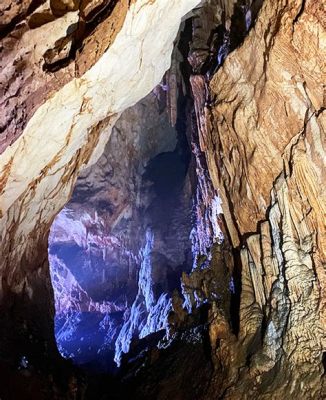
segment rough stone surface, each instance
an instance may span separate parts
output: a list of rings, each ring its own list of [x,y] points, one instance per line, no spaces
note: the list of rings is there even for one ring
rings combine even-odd
[[[205,152],[211,179],[215,189],[221,194],[226,236],[230,238],[224,245],[226,265],[219,257],[215,257],[201,269],[196,269],[188,276],[183,277],[184,292],[192,309],[205,300],[210,305],[207,318],[211,356],[215,369],[210,384],[196,399],[280,399],[284,398],[317,399],[325,398],[325,238],[325,87],[325,11],[320,3],[312,1],[280,1],[264,1],[256,20],[245,27],[253,27],[244,41],[240,36],[233,47],[236,6],[231,21],[220,20],[228,34],[227,42],[216,41],[212,52],[207,38],[219,22],[218,17],[213,23],[209,9],[213,2],[197,13],[193,23],[193,40],[188,58],[194,74],[190,80],[193,95],[201,149]],[[178,388],[185,376],[178,369],[174,378],[169,377],[169,370],[162,374],[161,379]],[[186,318],[180,309],[172,319],[180,329],[185,326]],[[222,290],[228,282],[226,275],[233,272],[233,296]],[[150,388],[151,382],[143,375],[143,388]],[[227,57],[219,57],[220,51],[225,44]],[[257,3],[252,5],[252,16],[257,12]],[[183,398],[194,398],[184,390]],[[221,252],[215,244],[213,254]],[[142,398],[151,398],[152,393],[148,392]],[[162,352],[161,357],[163,366],[166,353]],[[220,295],[214,300],[214,291]]]
[[[1,56],[0,69],[1,110],[0,115],[0,154],[20,136],[27,123],[41,104],[43,104],[67,83],[73,79],[80,77],[96,63],[112,43],[122,27],[128,8],[128,1],[91,2],[83,1],[60,2],[62,1],[39,0],[39,1],[5,2],[1,4],[0,52]]]
[[[184,399],[252,399],[263,400],[292,398],[313,400],[326,398],[325,371],[326,305],[325,152],[325,30],[326,18],[323,2],[310,0],[222,1],[210,0],[193,15],[187,67],[183,67],[191,76],[186,84],[192,91],[200,149],[205,155],[212,186],[202,185],[212,190],[198,210],[209,210],[217,192],[222,198],[223,216],[218,218],[226,241],[220,246],[208,235],[212,256],[208,263],[198,255],[196,269],[182,279],[191,314],[185,313],[185,305],[177,294],[172,297],[173,312],[169,318],[174,327],[172,337],[142,358],[134,347],[135,369],[125,371],[141,378],[133,397],[144,399],[173,397]],[[41,370],[49,370],[49,364],[58,365],[58,357],[53,339],[53,303],[47,257],[47,235],[53,219],[70,197],[73,185],[83,165],[94,163],[99,157],[118,115],[143,97],[159,83],[168,65],[181,17],[199,2],[189,1],[138,0],[133,2],[109,2],[107,8],[96,2],[22,2],[1,4],[2,99],[1,122],[0,197],[0,274],[0,343],[2,376],[24,382],[25,375],[18,371],[29,363]],[[178,65],[173,65],[169,83],[174,90],[170,100],[170,121],[175,124],[177,92],[174,79]],[[65,391],[76,397],[76,380],[66,381]],[[44,386],[35,373],[29,382],[36,387]],[[44,41],[50,27],[52,34]],[[48,391],[42,398],[51,398]]]
[[[305,399],[325,398],[323,356],[325,349],[325,187],[325,94],[323,84],[325,80],[325,11],[320,3],[312,1],[265,1],[255,24],[242,46],[229,55],[210,83],[211,104],[205,109],[206,121],[201,131],[201,142],[206,154],[209,169],[214,186],[220,190],[226,222],[233,246],[240,249],[241,277],[240,327],[237,337],[233,336],[217,311],[211,327],[211,340],[217,358],[224,367],[224,378],[216,377],[217,384],[225,388],[224,398],[231,399],[249,398],[278,399],[289,396]]]

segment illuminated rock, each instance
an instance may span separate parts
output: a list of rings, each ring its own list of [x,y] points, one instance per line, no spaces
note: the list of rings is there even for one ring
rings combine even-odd
[[[98,159],[109,137],[110,131],[119,114],[149,93],[161,80],[170,63],[173,42],[177,34],[182,17],[198,4],[198,0],[174,1],[167,3],[161,0],[147,1],[140,0],[135,2],[119,1],[110,14],[107,7],[102,22],[91,26],[89,39],[83,40],[83,53],[78,62],[68,62],[67,66],[48,74],[46,65],[61,58],[69,47],[64,45],[58,56],[51,52],[52,46],[61,46],[63,38],[76,27],[77,11],[70,11],[61,16],[64,11],[48,10],[44,5],[34,16],[33,23],[26,19],[36,10],[26,1],[23,6],[8,7],[7,1],[2,7],[5,38],[2,43],[1,72],[4,81],[10,84],[2,88],[2,136],[0,178],[1,286],[0,290],[1,308],[0,326],[2,340],[0,346],[4,359],[13,363],[25,355],[32,365],[38,363],[40,369],[49,367],[57,354],[53,338],[53,323],[54,309],[47,257],[47,236],[53,219],[71,196],[72,188],[82,167]],[[85,18],[93,19],[94,13],[84,10]],[[16,311],[13,316],[10,310],[14,307]]]

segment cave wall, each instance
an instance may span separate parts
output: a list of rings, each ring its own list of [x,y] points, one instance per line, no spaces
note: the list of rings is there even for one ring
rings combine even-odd
[[[213,323],[209,326],[214,359],[218,369],[214,387],[228,399],[252,398],[277,399],[290,395],[302,399],[325,398],[323,355],[325,348],[325,162],[325,70],[324,66],[325,14],[321,3],[312,1],[265,1],[251,30],[242,44],[231,52],[212,77],[198,73],[192,77],[194,97],[199,105],[197,117],[202,149],[205,153],[212,182],[221,195],[225,220],[234,255],[235,267],[241,275],[241,284],[237,289],[240,297],[239,320],[239,331],[236,333],[220,310],[212,311]],[[214,389],[207,398],[214,395]]]
[[[200,203],[212,203],[214,191],[222,198],[223,215],[218,218],[225,242],[212,244],[211,259],[207,262],[207,252],[200,251],[192,272],[183,276],[183,289],[190,310],[194,313],[199,304],[210,304],[207,320],[210,342],[210,357],[199,364],[203,367],[212,363],[214,372],[206,371],[210,385],[194,395],[183,386],[185,376],[190,373],[193,393],[202,384],[195,368],[176,366],[183,345],[196,356],[202,353],[186,344],[192,336],[182,320],[182,311],[176,307],[170,322],[177,324],[187,339],[179,341],[175,348],[162,353],[141,376],[137,393],[139,399],[165,398],[172,392],[184,399],[279,399],[284,398],[325,399],[325,186],[325,66],[325,11],[320,3],[312,1],[263,1],[225,2],[211,0],[196,11],[191,21],[191,40],[187,57],[191,70],[189,80],[194,101],[195,129],[199,136],[200,148],[194,151],[200,156],[204,152],[213,189],[209,191],[203,170],[197,167],[197,173],[204,183],[205,194]],[[165,386],[157,391],[156,375],[147,380],[146,373],[163,365],[166,370],[160,377]],[[231,281],[232,289],[226,290]]]
[[[221,197],[224,216],[221,222],[226,247],[213,258],[214,272],[185,281],[190,286],[200,284],[222,274],[218,266],[227,260],[225,272],[237,277],[234,289],[238,305],[212,303],[209,318],[210,355],[215,371],[202,398],[248,399],[277,399],[291,396],[300,399],[321,399],[326,396],[323,360],[325,344],[325,96],[323,83],[325,79],[325,13],[322,2],[297,0],[276,0],[233,2],[210,0],[194,14],[192,29],[193,39],[189,49],[190,78],[201,150],[205,155],[213,188]],[[195,1],[165,3],[158,0],[149,2],[139,0],[131,3],[117,2],[113,8],[100,11],[100,20],[88,17],[97,27],[85,29],[79,39],[84,45],[75,54],[62,45],[71,42],[65,35],[78,20],[78,6],[59,11],[51,2],[48,11],[45,5],[25,2],[10,9],[6,1],[1,11],[6,20],[1,26],[3,61],[1,72],[4,76],[1,149],[0,195],[1,261],[1,359],[18,366],[23,356],[43,367],[56,355],[53,337],[53,298],[48,271],[47,250],[47,235],[53,219],[70,197],[73,185],[82,166],[98,159],[118,114],[145,95],[159,82],[168,66],[173,42],[182,16],[199,2]],[[40,46],[49,25],[56,27],[52,45]],[[104,47],[88,62],[87,42],[92,52],[98,34]],[[78,57],[87,59],[86,67],[76,67]]]

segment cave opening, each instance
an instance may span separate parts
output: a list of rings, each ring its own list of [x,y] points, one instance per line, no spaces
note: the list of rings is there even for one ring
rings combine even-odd
[[[191,66],[187,60],[192,36],[191,19],[183,24],[172,55],[172,65],[160,84],[145,98],[122,114],[114,127],[102,155],[96,163],[81,173],[70,201],[54,220],[49,236],[49,256],[51,276],[55,299],[55,337],[60,354],[87,371],[117,373],[120,366],[138,358],[140,353],[152,348],[165,348],[179,329],[187,331],[195,326],[199,329],[193,341],[203,342],[203,358],[207,352],[207,330],[202,315],[206,315],[212,301],[221,301],[221,282],[206,283],[211,274],[209,266],[214,256],[213,246],[224,241],[219,225],[221,210],[220,199],[210,180],[205,158],[200,148],[197,123],[190,82]],[[209,271],[204,279],[191,273],[196,269]],[[202,285],[210,285],[210,294]]]
[[[170,67],[159,84],[143,99],[122,113],[112,130],[108,141],[100,158],[80,174],[70,200],[52,223],[49,239],[49,257],[51,276],[55,299],[55,336],[58,349],[61,355],[89,374],[112,376],[119,387],[125,379],[135,387],[142,386],[138,379],[146,373],[146,365],[165,370],[166,376],[172,376],[175,370],[182,370],[181,360],[189,360],[189,369],[183,375],[191,377],[194,366],[193,359],[202,367],[201,374],[208,376],[213,374],[212,344],[209,324],[218,309],[237,335],[240,296],[239,271],[233,268],[229,239],[224,236],[225,227],[219,192],[213,187],[203,146],[203,116],[205,107],[209,107],[212,100],[207,92],[207,85],[212,75],[222,64],[225,57],[233,48],[227,40],[225,14],[212,21],[210,15],[212,5],[199,9],[183,23],[174,46]],[[241,5],[237,21],[245,22],[249,10]],[[211,25],[209,33],[199,21],[206,17]],[[146,377],[151,392],[156,384]]]
[[[191,243],[193,197],[194,185],[192,181],[193,167],[185,110],[188,100],[184,97],[178,99],[178,114],[175,126],[171,124],[166,106],[162,105],[162,96],[167,96],[162,85],[144,99],[122,115],[113,130],[103,154],[96,164],[82,174],[78,180],[71,200],[56,218],[52,226],[49,241],[49,256],[51,275],[55,298],[55,335],[59,351],[66,358],[72,359],[75,364],[89,370],[104,372],[114,372],[124,353],[128,353],[133,342],[138,341],[158,332],[161,339],[165,335],[174,291],[181,292],[181,275],[191,271],[193,261]]]
[[[158,350],[160,363],[175,363],[171,358],[175,351],[180,351],[186,359],[189,351],[197,359],[206,375],[212,374],[212,345],[210,340],[209,323],[216,310],[220,309],[236,335],[238,331],[240,288],[237,270],[233,265],[229,242],[222,231],[225,227],[219,194],[212,184],[203,147],[202,114],[212,100],[207,94],[207,85],[212,75],[223,63],[224,59],[236,46],[227,40],[237,21],[248,28],[250,11],[241,2],[237,16],[228,29],[224,14],[216,15],[212,21],[210,14],[212,5],[198,9],[182,25],[172,53],[171,66],[158,86],[142,100],[122,113],[112,130],[110,137],[100,158],[80,174],[70,201],[54,220],[49,237],[49,257],[52,283],[55,297],[55,335],[59,353],[90,374],[108,373],[112,376],[136,376]],[[207,17],[211,25],[209,33],[200,21]],[[168,375],[174,371],[167,368]]]

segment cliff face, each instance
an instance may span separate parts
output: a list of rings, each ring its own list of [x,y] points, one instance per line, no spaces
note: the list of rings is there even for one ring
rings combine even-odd
[[[173,295],[170,300],[173,311],[167,319],[172,329],[172,345],[151,352],[137,372],[135,398],[164,398],[175,395],[181,399],[276,399],[294,397],[301,399],[325,399],[325,292],[326,288],[325,163],[325,34],[326,15],[322,3],[310,0],[221,1],[206,0],[193,14],[185,29],[189,33],[183,44],[183,59],[173,62],[167,80],[171,95],[168,99],[170,122],[177,122],[177,87],[174,76],[182,71],[186,87],[193,100],[193,111],[189,111],[193,131],[192,142],[197,175],[195,198],[196,225],[192,232],[194,260],[192,272],[182,276],[183,299]],[[85,166],[100,162],[81,176],[71,205],[76,221],[80,219],[79,208],[95,175],[107,180],[102,163],[122,168],[122,160],[108,155],[109,162],[100,158],[119,115],[146,95],[159,83],[170,62],[172,47],[182,17],[197,5],[198,1],[137,1],[130,2],[28,2],[1,4],[1,84],[0,195],[0,343],[1,367],[12,380],[29,381],[19,371],[30,363],[29,375],[42,377],[48,398],[55,398],[48,383],[59,379],[42,373],[61,363],[53,338],[54,302],[48,267],[47,238],[53,220],[71,196],[77,177]],[[138,278],[139,288],[133,287],[136,309],[140,303],[150,313],[146,298],[148,278],[146,261],[152,249],[152,236],[148,233],[146,244],[129,238],[137,228],[130,221],[130,196],[138,192],[130,189],[139,173],[132,159],[135,150],[126,139],[127,181],[111,178],[110,189],[102,187],[87,199],[86,212],[91,218],[91,237],[105,249],[127,264],[117,247],[115,227],[125,218],[133,228],[123,233],[124,247],[133,253],[143,248],[143,262]],[[96,299],[96,289],[91,296],[67,273],[72,288],[83,294],[71,307],[81,310],[103,306],[104,297]],[[76,241],[64,223],[54,236],[60,244]],[[171,259],[178,258],[177,249],[163,240],[159,248],[166,256],[173,247]],[[76,389],[74,381],[63,390],[73,395]],[[167,236],[179,235],[178,227],[173,225]],[[136,157],[150,159],[156,150],[152,154],[140,153]],[[99,207],[104,212],[93,219],[93,211]],[[126,321],[125,332],[135,322],[132,318]],[[102,266],[95,274],[108,273]],[[141,235],[145,241],[146,229],[142,226]],[[82,248],[86,239],[82,237],[78,244]]]

